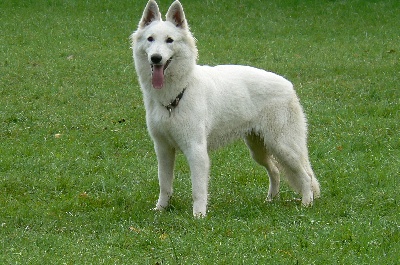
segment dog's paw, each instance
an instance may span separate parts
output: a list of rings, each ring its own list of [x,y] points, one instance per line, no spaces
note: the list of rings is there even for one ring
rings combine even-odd
[[[279,198],[280,197],[280,193],[278,192],[273,195],[269,193],[265,201],[268,203],[272,202],[274,200]]]
[[[157,204],[156,207],[152,208],[153,211],[165,211],[166,207],[160,206],[162,205]]]
[[[206,213],[204,213],[198,212],[200,213],[193,213],[194,218],[198,219],[202,219],[206,217]]]
[[[311,207],[313,206],[313,202],[305,203],[301,202],[303,203],[301,205],[306,208]]]
[[[198,200],[193,203],[193,216],[196,218],[202,218],[206,216],[207,209],[207,205],[206,201],[208,200],[204,199],[206,200]]]
[[[313,204],[313,197],[303,197],[302,200],[302,206],[305,207],[311,207]]]

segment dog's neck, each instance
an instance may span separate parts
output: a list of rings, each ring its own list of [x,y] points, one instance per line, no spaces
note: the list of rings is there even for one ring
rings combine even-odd
[[[183,96],[186,89],[186,87],[181,91],[183,92],[179,93],[177,97],[167,105],[163,105],[168,111],[169,112],[169,116],[171,116],[172,110],[176,108],[179,104],[179,103]]]

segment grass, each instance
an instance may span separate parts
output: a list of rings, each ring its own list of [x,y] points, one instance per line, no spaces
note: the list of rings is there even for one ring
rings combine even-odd
[[[321,184],[322,196],[311,209],[302,208],[291,190],[283,183],[280,199],[272,203],[263,203],[268,185],[264,171],[252,162],[244,145],[238,142],[211,154],[213,163],[211,175],[209,214],[204,220],[194,220],[191,215],[191,198],[189,170],[183,157],[178,156],[174,198],[169,212],[161,213],[151,212],[158,195],[156,158],[145,125],[143,104],[131,57],[128,38],[137,25],[146,1],[6,1],[0,3],[0,130],[0,264],[347,264],[397,264],[400,255],[399,174],[400,163],[399,104],[400,5],[398,1],[239,1],[238,7],[230,1],[182,1],[192,30],[197,38],[201,64],[247,64],[277,72],[294,82],[309,121],[309,144],[311,160]],[[160,8],[164,14],[171,1],[161,1]]]

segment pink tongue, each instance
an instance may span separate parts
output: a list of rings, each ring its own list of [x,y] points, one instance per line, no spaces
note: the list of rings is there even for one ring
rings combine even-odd
[[[163,87],[164,79],[164,75],[163,70],[164,72],[163,65],[153,65],[152,83],[153,87],[157,89],[161,89]]]

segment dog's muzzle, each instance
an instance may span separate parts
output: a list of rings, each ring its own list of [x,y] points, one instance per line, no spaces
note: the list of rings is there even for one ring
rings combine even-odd
[[[153,87],[157,89],[161,89],[163,87],[164,83],[164,72],[167,67],[168,67],[172,60],[172,57],[168,59],[164,65],[162,63],[162,56],[159,54],[155,54],[151,56],[151,58],[152,78],[152,83]]]

